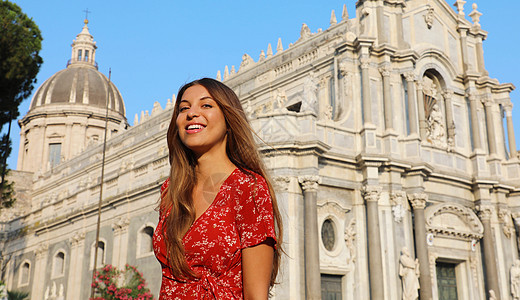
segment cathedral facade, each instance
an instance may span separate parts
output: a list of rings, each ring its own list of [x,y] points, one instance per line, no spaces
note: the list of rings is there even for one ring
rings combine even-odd
[[[465,11],[463,0],[457,0],[453,8],[443,0],[359,0],[354,19],[344,7],[341,15],[331,12],[330,27],[313,33],[304,23],[298,40],[285,48],[280,40],[275,50],[270,46],[256,61],[246,53],[239,68],[217,73],[217,78],[235,89],[257,134],[259,146],[275,186],[284,224],[284,255],[278,283],[273,290],[273,299],[418,299],[520,299],[520,273],[518,235],[520,220],[520,163],[514,135],[510,94],[514,85],[496,81],[485,69],[482,44],[488,34],[479,26],[480,13],[475,5]],[[97,71],[95,60],[96,46],[86,24],[72,46],[71,64],[44,82],[33,98],[29,112],[19,121],[21,129],[18,169],[10,176],[16,184],[18,200],[15,208],[2,212],[0,244],[2,255],[1,274],[9,289],[29,291],[32,299],[85,299],[89,297],[95,248],[99,250],[97,265],[111,264],[122,268],[127,262],[142,271],[151,290],[157,295],[161,279],[160,267],[153,254],[151,238],[158,219],[159,186],[170,175],[166,137],[174,100],[168,101],[163,109],[157,102],[130,127],[126,121],[123,97],[107,77]],[[100,239],[96,244],[97,209],[102,185],[102,197]],[[101,177],[105,131],[107,140],[104,172]]]

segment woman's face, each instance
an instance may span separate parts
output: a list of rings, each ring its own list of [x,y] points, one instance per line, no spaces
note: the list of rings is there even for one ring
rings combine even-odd
[[[178,129],[178,134],[183,144],[199,156],[214,151],[222,151],[225,155],[226,147],[226,137],[227,129],[224,115],[217,103],[211,96],[205,87],[201,85],[195,85],[186,89],[180,100],[179,107],[179,113],[176,120],[176,125]]]

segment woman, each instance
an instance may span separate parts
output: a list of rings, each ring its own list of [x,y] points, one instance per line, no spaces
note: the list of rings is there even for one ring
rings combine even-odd
[[[167,136],[171,169],[169,179],[162,185],[159,222],[154,234],[154,251],[162,266],[162,281],[160,299],[267,299],[269,290],[274,284],[280,262],[281,220],[273,190],[266,176],[265,168],[258,154],[252,132],[238,98],[230,88],[213,79],[204,78],[184,85],[179,91]]]

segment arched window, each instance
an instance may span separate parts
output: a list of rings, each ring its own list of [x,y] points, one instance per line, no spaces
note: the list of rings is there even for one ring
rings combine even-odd
[[[22,286],[28,285],[30,280],[30,269],[31,267],[30,262],[26,261],[22,263],[20,270],[19,285]]]
[[[54,277],[58,277],[64,275],[65,259],[65,254],[63,251],[59,251],[54,257],[53,266],[53,275]]]
[[[153,234],[154,230],[152,226],[146,226],[139,231],[138,242],[138,256],[141,256],[153,253]]]
[[[96,268],[99,268],[106,264],[105,256],[105,252],[106,246],[105,242],[100,240],[97,245],[98,253],[97,252],[97,257]],[[90,262],[91,260],[90,268],[92,269],[94,268],[94,264],[95,250],[96,250],[95,245],[95,241],[91,248],[91,257]]]

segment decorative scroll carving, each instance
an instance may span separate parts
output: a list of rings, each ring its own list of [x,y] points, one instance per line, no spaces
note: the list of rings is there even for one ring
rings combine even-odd
[[[511,213],[508,209],[502,208],[501,207],[498,211],[498,218],[500,223],[502,223],[502,227],[504,235],[509,239],[513,234],[515,231],[512,219]]]
[[[116,222],[112,224],[113,232],[114,230],[114,235],[122,234],[123,233],[128,229],[128,226],[130,222],[128,218],[124,217],[120,218],[116,221]]]
[[[424,209],[426,205],[426,203],[428,199],[428,195],[425,193],[411,193],[413,194],[408,194],[408,199],[412,205],[413,209]]]
[[[366,56],[362,56],[359,60],[360,61],[360,65],[362,69],[367,69],[369,66],[370,62],[370,58]]]
[[[40,243],[35,251],[36,258],[37,260],[41,259],[47,254],[49,245],[47,244],[49,243]]]
[[[274,178],[275,186],[281,191],[287,191],[289,186],[290,180],[291,182],[291,177],[287,176],[278,176]]]
[[[343,207],[338,203],[331,201],[327,201],[327,202],[320,204],[318,204],[318,211],[320,215],[333,215],[338,217],[339,218],[343,218],[345,214],[349,212],[352,209]]]
[[[430,6],[428,6],[427,12],[424,16],[425,23],[427,24],[428,29],[431,29],[433,25],[434,17],[434,8]]]
[[[491,218],[494,212],[494,208],[490,205],[480,205],[476,207],[477,212],[478,210],[478,215],[481,220],[484,221],[490,221]]]
[[[364,199],[368,202],[378,202],[380,198],[380,194],[382,190],[382,187],[380,186],[368,185],[364,185],[361,191]]]
[[[405,207],[406,203],[405,201],[406,197],[406,193],[403,191],[398,191],[390,194],[390,202],[392,206],[392,210],[395,222],[400,223],[405,215],[406,215],[407,210]]]
[[[317,175],[304,175],[298,177],[299,182],[301,185],[303,191],[317,191],[318,187],[321,182],[321,177]]]
[[[71,238],[69,240],[71,247],[75,247],[77,246],[84,241],[85,237],[85,233],[83,232],[75,232]]]
[[[357,257],[356,246],[356,220],[352,218],[348,225],[345,229],[344,236],[345,241],[347,250],[348,250],[347,259],[347,264],[349,267],[351,272],[352,271],[353,271]]]
[[[443,203],[428,207],[425,211],[427,230],[437,235],[459,238],[470,242],[472,239],[479,240],[483,237],[484,227],[473,211],[466,207],[452,203]]]

